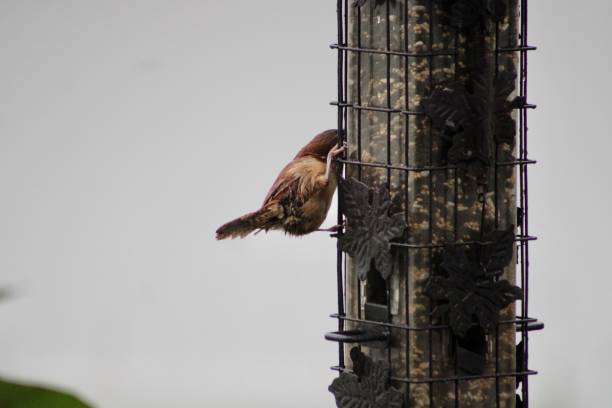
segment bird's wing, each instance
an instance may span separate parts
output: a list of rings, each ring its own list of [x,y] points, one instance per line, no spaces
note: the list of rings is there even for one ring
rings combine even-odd
[[[325,173],[326,165],[325,161],[313,156],[306,156],[295,159],[286,166],[281,172],[272,186],[264,200],[263,207],[271,202],[279,202],[288,199],[296,199],[303,203],[305,202],[322,187],[321,183]]]

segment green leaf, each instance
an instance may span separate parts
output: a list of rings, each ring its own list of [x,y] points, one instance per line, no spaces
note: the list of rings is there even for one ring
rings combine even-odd
[[[42,387],[8,382],[0,379],[0,408],[91,408],[91,406],[78,399],[78,398],[67,393]]]

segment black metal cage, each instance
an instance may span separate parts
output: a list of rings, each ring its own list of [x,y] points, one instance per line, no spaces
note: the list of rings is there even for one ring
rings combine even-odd
[[[338,331],[327,335],[328,339],[339,343],[339,361],[334,370],[357,375],[360,382],[364,373],[363,359],[385,362],[389,383],[401,392],[401,406],[510,406],[507,397],[500,397],[506,380],[516,381],[516,406],[529,407],[529,377],[537,372],[529,368],[529,332],[543,328],[543,324],[529,314],[529,245],[535,238],[529,232],[528,167],[536,162],[528,157],[528,111],[536,107],[527,100],[527,72],[528,52],[536,48],[528,44],[527,0],[481,1],[444,0],[337,0],[337,43],[330,46],[338,52],[338,100],[331,103],[338,108],[338,133],[353,153],[342,158],[344,181],[352,176],[361,182],[367,169],[380,172],[380,186],[392,192],[390,199],[403,213],[407,224],[406,233],[388,242],[394,255],[393,268],[406,275],[400,294],[389,281],[367,276],[367,285],[383,292],[376,301],[370,302],[360,283],[352,284],[346,251],[339,244],[337,257],[338,312],[332,315],[338,322]],[[410,296],[414,295],[410,257],[422,259],[430,282],[445,248],[456,247],[478,252],[492,242],[499,227],[511,230],[513,264],[509,283],[520,287],[516,309],[511,309],[514,318],[499,317],[485,338],[491,370],[467,367],[474,361],[464,356],[451,322],[433,318],[435,301],[428,302],[427,321],[410,321]],[[503,100],[505,112],[513,117],[515,141],[506,151],[501,146],[505,141],[493,138],[488,152],[480,140],[464,148],[467,124],[460,128],[455,123],[463,119],[446,120],[442,130],[435,127],[436,110],[427,108],[427,102],[411,103],[412,93],[419,93],[430,101],[438,97],[450,99],[457,86],[437,82],[441,65],[448,64],[447,74],[455,82],[463,75],[468,88],[477,88],[476,67],[483,61],[490,61],[490,81],[492,88],[511,65],[516,67],[512,104]],[[461,192],[465,181],[466,162],[479,154],[481,164],[469,165],[489,180],[473,186],[484,189],[473,194],[482,213],[479,233],[462,232],[462,197],[470,194]],[[362,93],[364,57],[376,54],[381,67],[380,105],[364,101]],[[494,388],[494,403],[462,402],[462,387],[477,380],[488,380],[479,384]],[[378,115],[373,121],[383,136],[380,140],[381,160],[365,156],[366,114]],[[378,40],[362,41],[362,7],[369,7],[383,25]],[[516,334],[513,369],[503,369],[499,359],[506,340],[500,340],[500,332],[509,339],[508,327],[515,328]],[[422,233],[410,235],[415,182],[426,192],[419,197]],[[342,226],[337,236],[340,241],[352,222],[346,223],[347,187],[341,188],[338,206],[338,224]],[[410,359],[415,346],[410,341],[425,343],[425,376]],[[463,143],[463,151],[451,146],[450,151],[469,152],[470,159],[448,156],[444,137]],[[430,29],[419,38],[427,41],[413,42],[411,23],[418,18],[421,25]],[[424,67],[424,85],[416,90],[412,82],[413,66]],[[464,22],[480,11],[490,20],[475,28]],[[491,108],[496,135],[501,133],[503,119],[499,108]],[[440,344],[453,345],[452,357],[440,357],[433,351]],[[448,230],[438,236],[435,230],[438,216],[443,216]],[[399,299],[401,313],[391,317],[393,295]],[[401,95],[391,96],[398,77],[404,82]],[[357,344],[350,363],[345,358],[348,344]],[[445,201],[441,212],[435,207],[437,189]],[[516,194],[504,198],[506,177]],[[403,31],[403,45],[391,39],[395,31]],[[363,353],[357,351],[377,341],[376,351]],[[442,34],[436,34],[433,26],[447,24]],[[516,32],[504,33],[514,23],[511,16],[516,16]],[[512,211],[500,207],[509,206],[504,200],[515,200]],[[356,303],[353,313],[347,313],[348,301]],[[415,153],[409,149],[419,149],[422,160],[414,160]],[[510,225],[506,214],[512,214],[517,224]],[[500,272],[492,280],[499,282],[505,276]],[[470,35],[479,46],[470,48]],[[399,371],[396,359],[404,359]],[[443,392],[445,396],[439,400],[434,394]],[[416,136],[422,145],[411,143]],[[395,406],[390,398],[386,406]],[[511,17],[494,17],[505,13]],[[343,405],[336,394],[337,405]],[[473,5],[482,3],[482,10]],[[492,215],[485,220],[485,212]]]

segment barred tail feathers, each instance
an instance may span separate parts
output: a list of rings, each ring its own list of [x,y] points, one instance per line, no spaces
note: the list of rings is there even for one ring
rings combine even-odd
[[[221,240],[229,238],[243,238],[256,230],[264,229],[268,229],[274,226],[274,221],[278,218],[282,211],[282,207],[278,204],[264,207],[259,210],[242,216],[224,224],[216,230],[216,239]]]

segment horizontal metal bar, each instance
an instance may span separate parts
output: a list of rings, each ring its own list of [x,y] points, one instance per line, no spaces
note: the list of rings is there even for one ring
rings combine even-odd
[[[537,375],[537,371],[531,370],[526,371],[503,373],[497,373],[477,375],[455,376],[440,378],[431,378],[417,379],[402,377],[390,377],[391,380],[401,382],[413,384],[434,383],[462,381],[467,381],[481,379],[501,378],[508,377],[521,377],[533,375]]]
[[[537,49],[537,47],[535,46],[531,46],[525,45],[527,46],[509,47],[504,47],[497,49],[498,54],[499,53],[512,52],[519,51],[533,51]]]
[[[498,166],[501,166],[526,165],[536,164],[537,162],[536,160],[528,159],[517,159],[519,160],[507,161],[501,161],[494,163]]]
[[[408,248],[413,249],[442,248],[449,246],[460,246],[481,245],[485,245],[492,244],[492,241],[450,241],[452,242],[438,243],[415,244],[396,242],[390,242],[391,246]],[[528,236],[516,235],[514,241],[515,242],[519,242],[534,241],[538,238],[534,236]]]
[[[373,111],[391,113],[399,113],[404,115],[421,116],[428,116],[425,112],[421,111],[406,110],[402,110],[390,108],[369,106],[360,105],[356,103],[345,102],[331,101],[330,105],[342,107],[346,107],[357,110]]]
[[[526,325],[526,327],[517,327],[517,332],[521,332],[525,330],[528,331],[536,331],[543,330],[545,326],[543,322],[531,322]]]
[[[449,329],[450,325],[433,325],[418,327],[390,323],[371,320],[356,318],[352,318],[335,313],[329,316],[332,318],[358,323],[384,327],[418,332],[434,330],[440,330]],[[538,322],[538,319],[534,318],[523,318],[517,317],[512,320],[502,320],[497,323],[497,325],[507,325],[514,324],[518,326],[523,326],[527,324]]]
[[[353,47],[332,43],[329,48],[339,50],[360,53],[364,53],[389,55],[420,58],[419,57],[450,56],[458,55],[458,51],[452,49],[436,51],[414,52],[395,50],[373,49],[374,48]],[[535,46],[520,46],[516,47],[507,47],[499,48],[495,51],[498,53],[504,53],[522,51],[532,51],[538,48]]]
[[[352,102],[348,102],[332,101],[329,105],[348,108],[358,110],[373,111],[378,112],[393,113],[397,113],[405,115],[417,115],[428,116],[426,112],[421,111],[407,110],[403,110],[384,107],[359,105],[359,104]],[[524,104],[513,109],[519,110],[524,109],[534,109],[538,106],[534,104]]]
[[[348,103],[344,102],[332,101],[330,105],[343,107],[347,107],[358,110],[375,111],[379,112],[394,113],[400,113],[403,111],[396,109],[380,107],[375,107],[359,105],[354,103]]]
[[[486,379],[508,377],[522,377],[526,376],[537,375],[539,372],[532,370],[526,370],[528,371],[501,373],[496,373],[476,375],[454,376],[438,378],[418,378],[398,377],[394,376],[390,377],[390,380],[400,382],[415,384],[423,384],[460,381],[468,381],[480,379]],[[345,367],[337,366],[332,366],[331,369],[335,371],[352,373],[353,371]]]
[[[377,167],[382,168],[399,170],[416,172],[431,171],[441,170],[456,169],[458,166],[423,166],[419,167],[411,166],[391,165],[382,163],[375,163],[363,162],[352,160],[337,159],[337,161],[346,164],[353,165],[357,165],[369,167]]]
[[[400,112],[402,115],[413,116],[429,116],[427,113],[420,111],[407,110],[403,110]]]
[[[329,341],[344,343],[363,343],[374,342],[387,341],[389,337],[388,333],[370,331],[357,329],[358,330],[347,330],[331,332],[325,334],[325,339]]]
[[[368,162],[353,160],[337,159],[338,162],[350,165],[355,165],[369,167],[373,167],[405,171],[414,172],[421,172],[438,171],[453,170],[459,167],[455,165],[437,166],[412,166],[392,165],[384,163]],[[502,161],[494,163],[497,167],[505,166],[526,165],[535,164],[536,160],[526,159],[518,159],[520,160],[508,161]]]
[[[425,52],[413,52],[401,51],[389,50],[377,49],[358,47],[351,47],[344,45],[340,45],[335,43],[330,45],[330,49],[335,49],[352,52],[377,54],[410,57],[421,57],[444,56],[453,56],[458,54],[458,50],[448,50]]]

